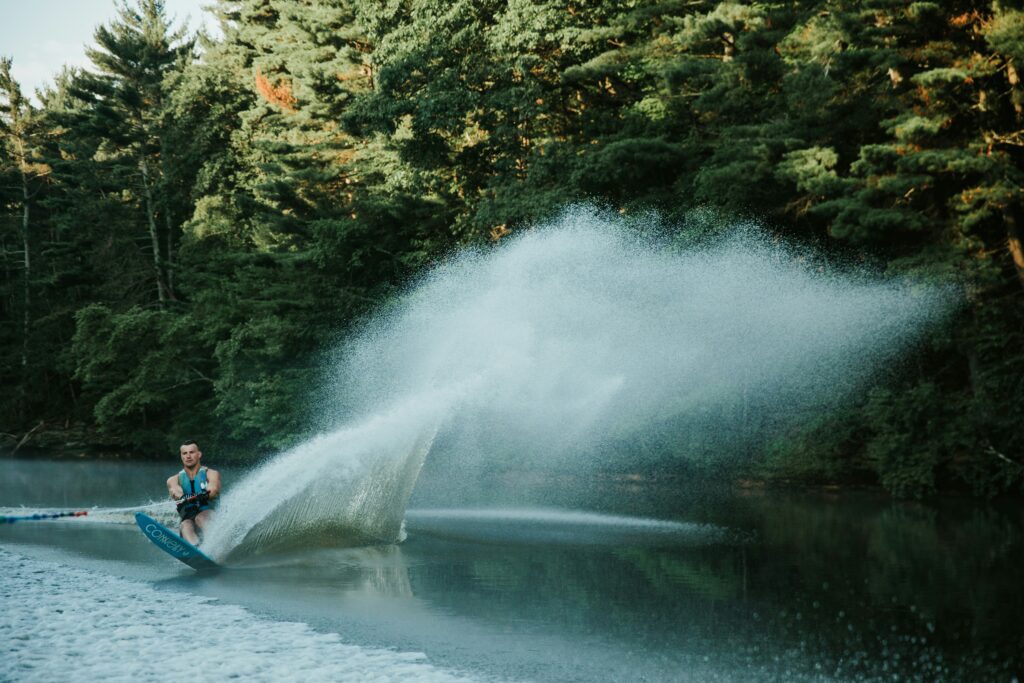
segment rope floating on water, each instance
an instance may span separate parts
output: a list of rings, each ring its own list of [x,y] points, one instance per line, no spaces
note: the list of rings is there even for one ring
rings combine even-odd
[[[9,523],[14,523],[20,521],[30,521],[61,518],[66,517],[79,517],[88,515],[88,510],[56,513],[38,513],[30,515],[18,516],[0,516],[0,524]]]

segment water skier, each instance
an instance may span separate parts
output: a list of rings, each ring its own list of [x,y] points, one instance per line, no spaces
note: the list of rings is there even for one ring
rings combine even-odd
[[[176,501],[178,513],[181,519],[180,530],[181,536],[191,544],[198,546],[200,542],[199,534],[212,519],[213,502],[219,494],[221,486],[220,472],[201,465],[202,454],[196,442],[189,439],[180,446],[180,456],[184,469],[167,479],[167,485],[171,498]]]

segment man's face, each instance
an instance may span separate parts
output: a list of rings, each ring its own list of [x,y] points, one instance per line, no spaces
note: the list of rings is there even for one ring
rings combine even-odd
[[[202,454],[199,450],[197,445],[193,444],[188,445],[182,445],[180,448],[180,454],[182,462],[185,467],[190,469],[194,467],[199,463]]]

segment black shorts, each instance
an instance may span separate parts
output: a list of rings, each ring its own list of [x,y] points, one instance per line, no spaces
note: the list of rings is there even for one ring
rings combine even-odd
[[[212,509],[213,506],[193,504],[184,506],[179,512],[182,522],[193,520],[201,511]]]

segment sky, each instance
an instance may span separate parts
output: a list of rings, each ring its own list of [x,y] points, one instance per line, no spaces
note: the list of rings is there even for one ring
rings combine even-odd
[[[0,55],[13,58],[12,73],[26,95],[50,82],[63,65],[86,66],[90,63],[85,55],[86,44],[92,45],[94,29],[99,25],[109,23],[116,17],[115,0],[0,0]],[[167,13],[179,25],[187,20],[188,27],[195,29],[204,23],[211,29],[216,23],[201,8],[211,0],[164,0]]]

